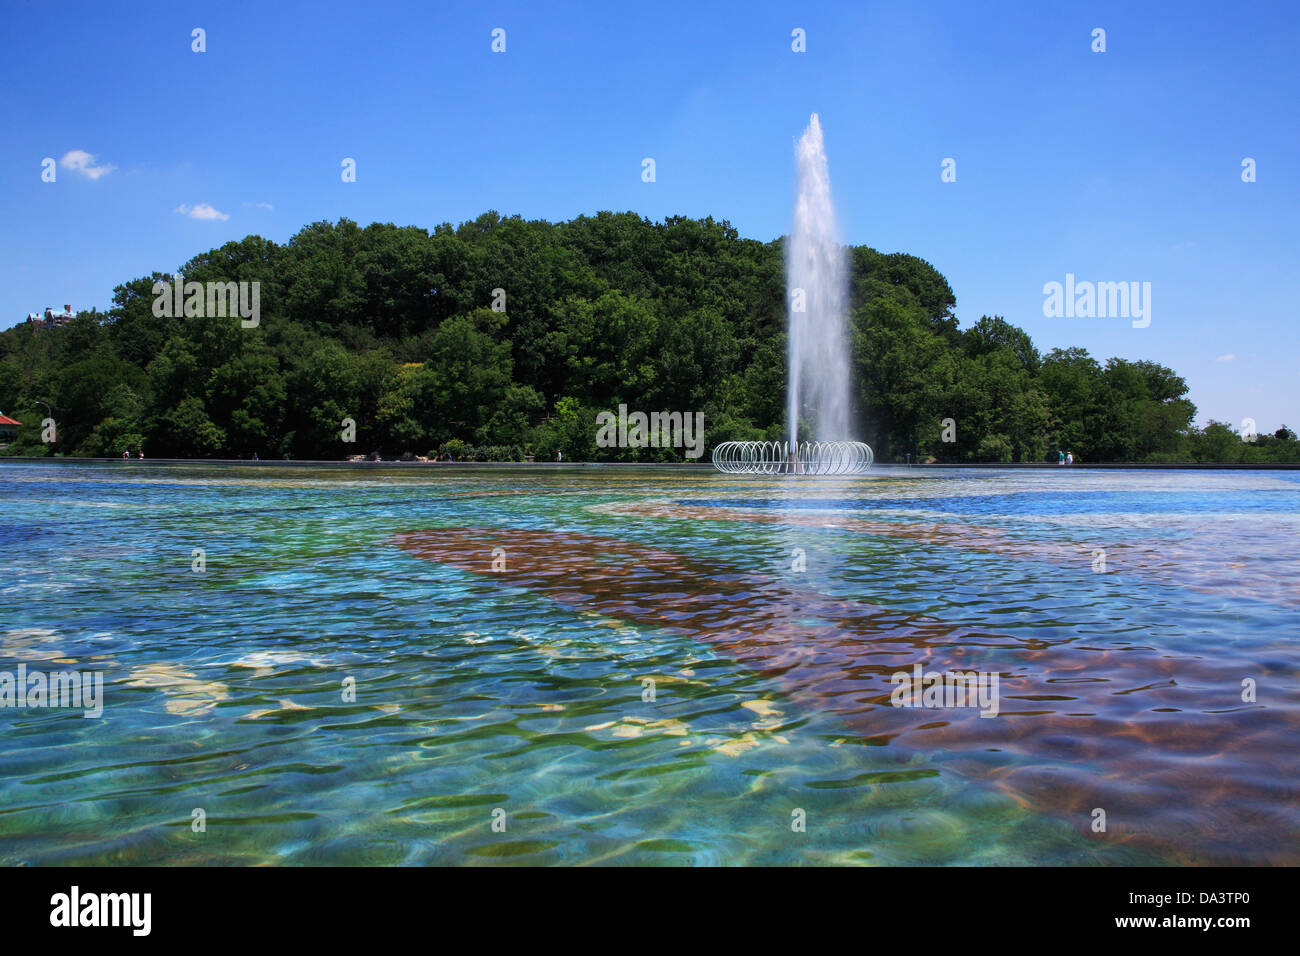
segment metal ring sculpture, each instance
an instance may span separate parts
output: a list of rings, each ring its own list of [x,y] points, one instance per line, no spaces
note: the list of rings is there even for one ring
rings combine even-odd
[[[781,475],[790,474],[823,475],[852,475],[865,473],[873,463],[874,457],[871,448],[864,443],[851,441],[801,442],[796,452],[791,453],[789,442],[747,441],[728,441],[714,448],[712,458],[715,468],[725,473]]]

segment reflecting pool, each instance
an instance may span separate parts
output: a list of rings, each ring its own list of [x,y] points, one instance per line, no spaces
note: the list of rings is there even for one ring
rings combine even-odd
[[[103,674],[102,716],[70,707],[0,706],[0,864],[1300,864],[1300,558],[1300,472],[877,469],[856,478],[723,476],[710,468],[204,465],[129,462],[0,465],[0,675]],[[899,694],[917,674],[996,677],[996,710]]]

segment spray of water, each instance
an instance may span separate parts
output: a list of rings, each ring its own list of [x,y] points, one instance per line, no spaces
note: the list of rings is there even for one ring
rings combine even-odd
[[[827,442],[850,439],[849,360],[845,323],[848,297],[846,252],[838,241],[822,129],[816,113],[796,146],[798,185],[792,233],[785,251],[789,317],[788,412],[790,448],[798,448],[800,415],[811,424],[812,435],[803,437]]]

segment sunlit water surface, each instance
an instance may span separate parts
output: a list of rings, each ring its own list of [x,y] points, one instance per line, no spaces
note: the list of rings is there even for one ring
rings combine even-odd
[[[127,463],[0,465],[0,671],[102,671],[105,701],[100,719],[69,709],[0,707],[0,864],[744,864],[1071,864],[1300,863],[1299,473],[877,469],[862,479],[737,478],[699,469],[209,466]],[[999,711],[892,706],[892,675],[920,663],[927,673],[970,671],[999,675]]]

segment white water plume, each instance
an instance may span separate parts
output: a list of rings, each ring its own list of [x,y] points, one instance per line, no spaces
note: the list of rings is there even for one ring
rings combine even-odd
[[[792,231],[786,249],[787,306],[789,319],[788,418],[790,448],[797,448],[801,437],[798,433],[800,416],[810,421],[812,434],[803,436],[803,440],[838,441],[851,438],[848,344],[846,326],[848,268],[846,249],[840,245],[831,197],[827,159],[818,115],[814,113],[796,148],[798,187]]]

